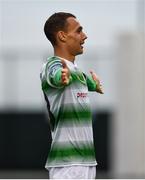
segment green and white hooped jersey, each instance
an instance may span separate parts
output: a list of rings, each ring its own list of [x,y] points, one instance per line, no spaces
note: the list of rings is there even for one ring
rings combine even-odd
[[[48,61],[44,65],[42,69],[41,76],[42,88],[46,95],[50,103],[50,110],[54,117],[55,121],[53,125],[52,142],[50,152],[48,156],[46,164],[46,168],[53,167],[59,167],[77,165],[94,166],[97,164],[95,158],[95,154],[93,141],[92,122],[92,118],[89,99],[88,94],[88,88],[86,79],[76,65],[66,59],[65,61],[70,70],[71,74],[71,80],[69,84],[63,87],[60,83],[56,84],[54,78],[57,72],[61,72],[62,66],[60,57],[53,56],[55,57],[48,58]]]

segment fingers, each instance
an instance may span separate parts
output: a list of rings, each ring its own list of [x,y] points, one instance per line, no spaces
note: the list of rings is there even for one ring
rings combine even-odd
[[[99,81],[100,78],[95,74],[97,73],[93,73],[95,72],[91,70],[90,73],[91,74],[94,81],[98,81],[96,82],[100,84],[100,79]]]
[[[104,94],[104,92],[101,86],[99,87],[98,87],[96,91],[101,94]]]
[[[62,67],[64,68],[68,68],[66,62],[62,59],[61,58]]]
[[[69,79],[68,72],[66,69],[62,69],[62,75],[61,76],[62,84],[67,85],[69,83]]]
[[[63,66],[61,73],[62,71],[61,77],[62,83],[63,85],[67,85],[69,83],[69,79],[70,73],[69,69],[65,61],[63,60],[61,60],[62,64],[62,68]]]
[[[91,75],[97,74],[92,70],[90,70]]]
[[[92,70],[90,70],[91,75],[97,74]]]
[[[93,70],[90,70],[90,74],[92,75],[93,80],[97,82],[98,86],[96,91],[101,94],[104,94],[102,87],[102,84],[100,83],[100,79],[96,74],[96,72],[95,74]]]
[[[98,84],[97,90],[96,91],[101,94],[104,94],[103,87],[102,89],[102,84]]]
[[[95,73],[91,70],[90,69],[90,73],[92,76],[93,77]]]
[[[69,78],[67,78],[67,77],[62,75],[62,79],[61,77],[62,81],[62,83],[63,85],[67,85],[69,82]]]

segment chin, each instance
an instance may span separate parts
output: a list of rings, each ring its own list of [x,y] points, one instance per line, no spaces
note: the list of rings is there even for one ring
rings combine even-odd
[[[79,49],[79,50],[74,52],[73,54],[76,56],[82,54],[83,54],[83,48]]]
[[[83,50],[80,50],[77,54],[77,55],[82,54],[83,54]]]
[[[76,56],[79,55],[83,54],[83,52],[80,52],[76,54]]]

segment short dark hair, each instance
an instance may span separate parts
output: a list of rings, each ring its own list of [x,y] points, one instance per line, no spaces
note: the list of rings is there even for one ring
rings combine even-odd
[[[49,17],[45,23],[44,27],[44,31],[47,38],[52,44],[52,45],[56,45],[56,33],[61,30],[66,30],[67,26],[67,18],[72,17],[76,18],[73,14],[69,13],[61,12],[57,12],[59,13],[55,13]]]

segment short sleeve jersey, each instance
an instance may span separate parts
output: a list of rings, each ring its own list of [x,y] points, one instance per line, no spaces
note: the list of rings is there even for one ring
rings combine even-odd
[[[92,122],[92,116],[91,112],[89,99],[88,94],[88,89],[87,85],[86,80],[83,74],[76,65],[66,59],[65,61],[71,73],[71,81],[68,85],[64,86],[57,86],[52,83],[53,76],[62,68],[61,59],[55,56],[48,59],[44,65],[42,69],[41,76],[42,88],[48,99],[50,103],[50,110],[53,115],[55,120],[53,124],[53,133],[51,148],[47,160],[46,164],[46,168],[53,167],[57,167],[77,165],[95,166],[96,164],[95,154],[93,141]]]

